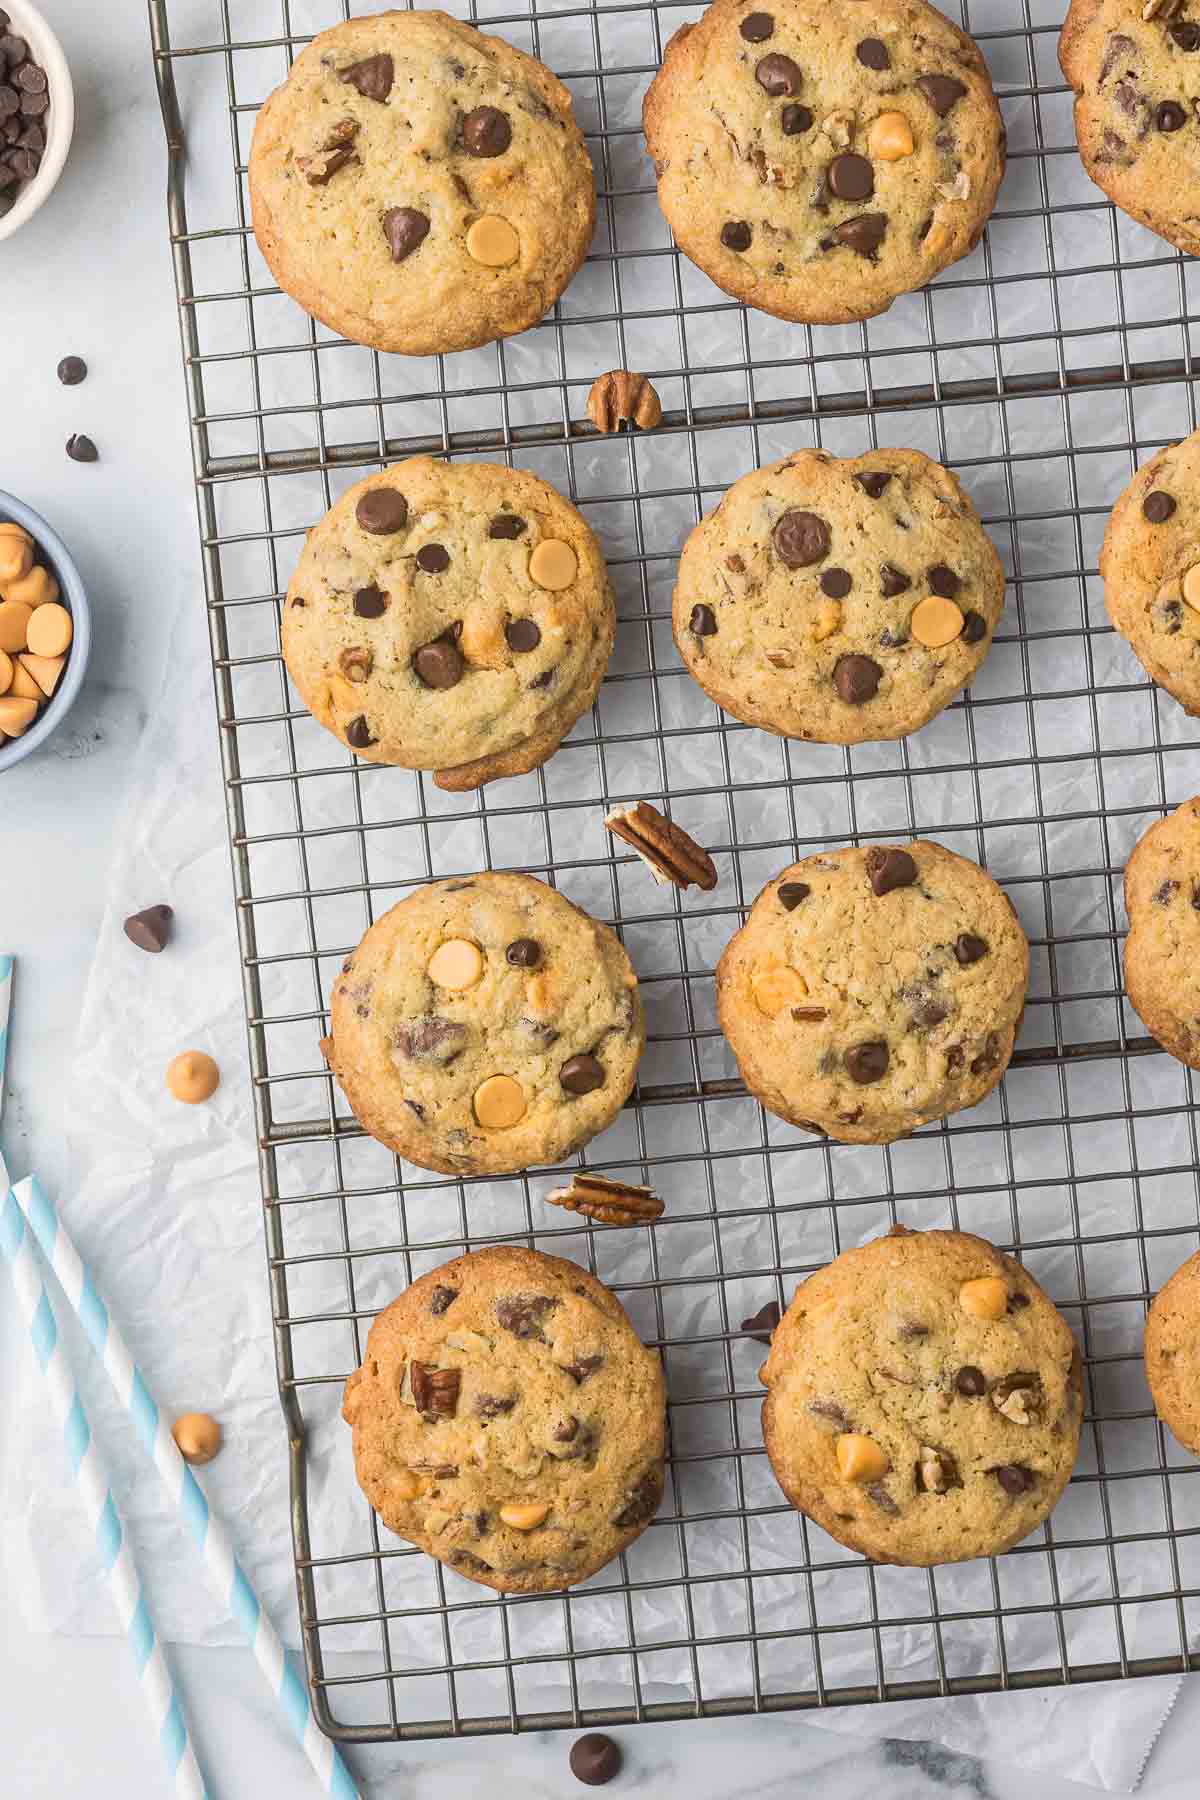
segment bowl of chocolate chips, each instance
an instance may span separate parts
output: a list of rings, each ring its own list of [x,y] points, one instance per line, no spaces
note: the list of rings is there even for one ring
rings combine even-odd
[[[0,0],[0,241],[14,234],[41,206],[55,187],[67,157],[74,129],[73,89],[66,59],[54,33],[31,0]]]

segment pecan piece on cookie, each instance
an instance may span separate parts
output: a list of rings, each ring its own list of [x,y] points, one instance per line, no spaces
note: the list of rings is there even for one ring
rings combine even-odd
[[[587,403],[587,411],[597,430],[603,433],[611,433],[627,426],[637,429],[652,429],[661,422],[662,408],[657,392],[645,376],[625,369],[613,369],[599,376],[591,386]]]
[[[680,827],[647,802],[640,801],[631,806],[616,808],[605,817],[605,828],[632,847],[649,868],[659,885],[673,885],[683,890],[694,884],[709,892],[717,885],[718,873],[710,856]]]
[[[653,1195],[649,1188],[578,1171],[573,1177],[569,1187],[555,1190],[545,1196],[548,1202],[608,1225],[629,1226],[653,1222],[663,1214],[665,1202]]]
[[[348,117],[338,121],[316,151],[308,156],[297,156],[296,163],[310,186],[325,186],[335,173],[359,159],[353,147],[359,128],[357,121]]]

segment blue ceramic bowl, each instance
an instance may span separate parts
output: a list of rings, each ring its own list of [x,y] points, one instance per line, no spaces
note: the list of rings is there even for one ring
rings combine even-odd
[[[59,582],[62,600],[72,615],[74,634],[65,670],[56,693],[24,736],[5,741],[0,747],[0,774],[16,765],[45,743],[67,716],[83,684],[91,647],[91,610],[79,569],[59,536],[41,516],[12,495],[0,490],[0,521],[16,522],[30,532],[38,549],[37,560],[49,567]]]

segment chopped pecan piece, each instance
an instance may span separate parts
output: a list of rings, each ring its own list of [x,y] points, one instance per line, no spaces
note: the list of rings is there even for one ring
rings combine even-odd
[[[548,1202],[608,1225],[629,1226],[652,1222],[661,1216],[664,1210],[664,1202],[653,1195],[649,1188],[580,1172],[574,1175],[568,1188],[554,1190],[546,1196]]]
[[[633,847],[661,885],[673,885],[682,889],[695,885],[708,892],[717,886],[718,875],[713,861],[686,832],[647,802],[640,801],[632,806],[615,808],[605,819],[606,828]]]
[[[542,1327],[546,1316],[559,1304],[554,1297],[543,1295],[513,1295],[503,1297],[495,1302],[494,1309],[497,1320],[500,1326],[522,1340],[545,1341]]]
[[[948,1453],[928,1445],[922,1445],[916,1472],[918,1488],[929,1493],[943,1494],[953,1487],[961,1487],[962,1483],[955,1459]]]
[[[1000,1413],[1011,1421],[1021,1426],[1030,1426],[1038,1407],[1040,1387],[1040,1381],[1036,1373],[1018,1372],[997,1381],[991,1391],[992,1403]]]
[[[414,1402],[419,1412],[452,1418],[456,1412],[461,1382],[461,1371],[457,1369],[438,1369],[413,1361],[410,1368],[409,1379]]]
[[[652,429],[660,422],[662,415],[661,403],[654,387],[644,375],[622,369],[615,369],[599,376],[592,385],[588,398],[587,411],[596,428],[603,433],[611,433],[626,425],[641,429]]]
[[[341,169],[360,160],[352,147],[360,126],[353,118],[343,118],[333,128],[321,147],[311,155],[296,157],[296,163],[310,186],[324,186]]]

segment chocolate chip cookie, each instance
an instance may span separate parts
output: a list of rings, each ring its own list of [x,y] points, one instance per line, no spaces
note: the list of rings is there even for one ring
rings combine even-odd
[[[849,848],[812,856],[787,869],[764,889],[720,959],[716,975],[719,1020],[747,1087],[771,1113],[847,1143],[885,1143],[982,1100],[998,1082],[1011,1057],[1024,1006],[1029,964],[1028,944],[1008,897],[981,868],[934,843],[918,841],[902,847]]]
[[[520,874],[482,873],[468,878],[435,882],[410,894],[374,924],[345,964],[331,995],[332,1038],[322,1046],[356,1116],[370,1134],[422,1168],[463,1176],[510,1172],[562,1160],[613,1121],[632,1089],[644,1041],[643,1015],[632,964],[615,934],[540,881]]]
[[[1115,629],[1127,639],[1148,674],[1191,714],[1200,714],[1200,536],[1192,497],[1200,483],[1200,431],[1161,451],[1139,470],[1113,507],[1099,562],[1109,616]]]
[[[337,25],[314,38],[259,113],[250,156],[249,187],[257,242],[277,282],[304,310],[349,339],[384,350],[419,355],[470,348],[522,331],[540,319],[561,295],[586,255],[595,217],[594,176],[566,88],[541,63],[508,44],[440,11],[391,11]]]
[[[644,103],[643,122],[648,149],[657,170],[659,199],[680,248],[724,291],[780,318],[809,323],[847,322],[875,316],[976,247],[993,207],[1006,164],[1004,129],[984,59],[974,42],[923,0],[774,0],[762,11],[755,0],[714,0],[697,24],[685,24],[673,35]]]
[[[1172,1055],[1192,1068],[1200,1069],[1200,798],[1193,798],[1148,829],[1135,846],[1125,870],[1124,891],[1130,930],[1124,948],[1124,979],[1129,998],[1150,1034]]]
[[[294,685],[317,720],[364,760],[434,771],[437,786],[456,791],[529,771],[545,761],[596,695],[611,653],[616,619],[612,591],[598,543],[577,510],[538,476],[492,464],[447,464],[418,456],[364,480],[343,495],[309,535],[287,593],[282,633],[283,651]]]
[[[1088,175],[1123,211],[1185,252],[1200,254],[1200,214],[1195,201],[1195,169],[1200,130],[1200,7],[1195,0],[1072,0],[1060,39],[1058,60],[1075,93],[1075,123],[1080,153]]]
[[[1082,1415],[1080,1360],[1071,1331],[1046,1294],[1022,1266],[981,1238],[954,1231],[911,1232],[901,1228],[843,1255],[802,1283],[776,1331],[760,1377],[769,1391],[763,1406],[764,1439],[774,1473],[789,1500],[841,1543],[881,1562],[925,1567],[1000,1553],[1024,1538],[1047,1518],[1070,1477],[1077,1456]]]
[[[927,723],[973,678],[989,648],[1005,599],[1003,567],[974,507],[953,475],[917,451],[879,450],[844,461],[820,451],[804,451],[742,477],[688,537],[681,556],[673,602],[674,639],[690,672],[714,701],[743,721],[792,738],[849,744],[902,737]]]
[[[1156,1411],[1184,1448],[1200,1455],[1200,1251],[1182,1264],[1158,1292],[1147,1317],[1144,1340],[1145,1369]]]
[[[598,1570],[643,1532],[663,1498],[666,1392],[659,1355],[641,1344],[619,1302],[599,1281],[572,1262],[518,1247],[498,1246],[459,1257],[419,1278],[375,1320],[363,1364],[347,1380],[342,1415],[352,1425],[356,1476],[371,1505],[388,1528],[470,1579],[502,1592],[544,1592],[572,1586]]]

